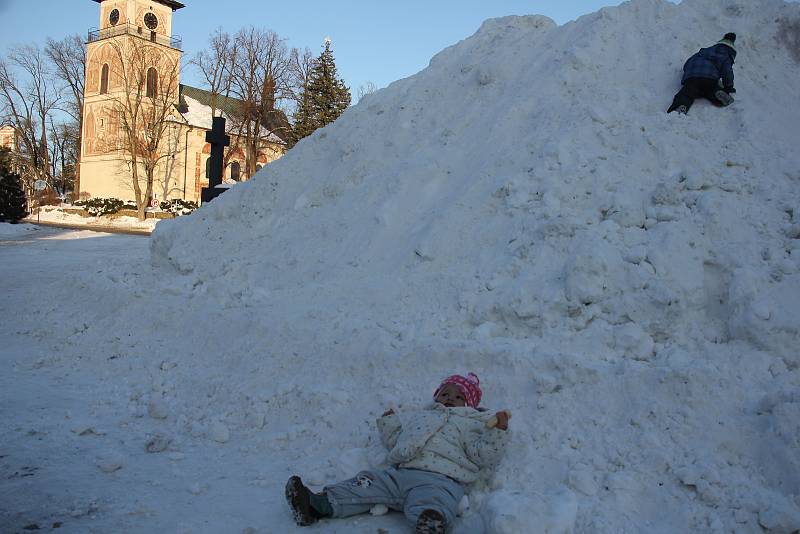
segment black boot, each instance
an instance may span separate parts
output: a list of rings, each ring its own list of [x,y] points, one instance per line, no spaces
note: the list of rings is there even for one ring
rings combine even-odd
[[[686,89],[684,86],[675,96],[672,103],[666,112],[671,114],[674,110],[681,114],[686,114],[693,103],[694,99],[686,94]]]
[[[427,509],[420,514],[416,523],[415,534],[445,534],[447,529],[447,524],[446,520],[442,514],[435,510]]]
[[[295,521],[298,526],[307,526],[316,522],[318,517],[311,505],[311,491],[303,485],[301,478],[298,476],[292,476],[287,482],[285,489],[285,494],[287,502],[292,509]]]

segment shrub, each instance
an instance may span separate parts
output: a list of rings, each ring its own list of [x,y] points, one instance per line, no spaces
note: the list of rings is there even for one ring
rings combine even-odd
[[[136,205],[133,203],[120,200],[116,198],[94,198],[87,200],[80,200],[75,202],[73,205],[83,207],[90,215],[97,216],[112,214],[116,213],[122,209],[136,209]]]
[[[15,222],[19,221],[27,215],[27,210],[26,199],[19,176],[10,172],[6,173],[0,168],[0,221]]]
[[[39,197],[39,201],[40,205],[50,205],[55,206],[61,204],[61,199],[56,193],[53,189],[48,189],[41,193]]]
[[[0,147],[0,221],[16,222],[23,218],[27,215],[27,203],[22,184],[19,175],[11,172],[10,157],[10,151],[4,147]]]
[[[180,199],[171,199],[173,200],[162,201],[160,204],[160,209],[177,215],[186,215],[191,213],[198,208],[197,203]]]

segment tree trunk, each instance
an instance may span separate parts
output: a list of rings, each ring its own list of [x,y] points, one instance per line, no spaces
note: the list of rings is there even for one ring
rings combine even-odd
[[[153,190],[155,167],[151,167],[146,169],[146,173],[147,181],[145,199],[144,205],[146,210],[150,202],[153,195]],[[142,210],[140,221],[144,221],[146,217],[145,211]]]
[[[138,178],[138,162],[137,158],[132,158],[132,181],[134,189],[137,211],[137,219],[141,221],[145,220],[146,199],[142,199],[142,193]]]

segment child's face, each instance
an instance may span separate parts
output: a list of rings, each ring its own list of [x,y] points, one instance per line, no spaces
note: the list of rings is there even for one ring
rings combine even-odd
[[[434,400],[439,403],[447,407],[462,407],[466,405],[465,398],[459,387],[454,384],[446,384],[437,394]]]

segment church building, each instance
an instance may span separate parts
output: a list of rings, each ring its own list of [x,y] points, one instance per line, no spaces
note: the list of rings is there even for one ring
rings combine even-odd
[[[15,130],[11,125],[8,125],[0,127],[0,148],[5,148],[11,151],[16,150],[16,135]]]
[[[145,190],[146,173],[142,164],[133,172],[130,155],[133,146],[139,145],[139,153],[146,154],[153,180],[151,203],[172,199],[200,202],[201,189],[208,185],[210,146],[206,141],[206,132],[211,129],[213,103],[216,115],[226,117],[232,145],[226,149],[223,182],[232,183],[248,179],[245,169],[245,154],[233,127],[239,102],[235,99],[212,95],[209,91],[180,83],[181,39],[172,33],[172,15],[186,5],[174,0],[93,0],[100,5],[100,27],[88,33],[80,173],[80,183],[75,186],[80,199],[110,197],[126,200],[134,200],[134,175],[137,175],[141,190]],[[257,170],[278,158],[284,153],[290,127],[284,113],[273,109],[264,119],[258,147]],[[160,135],[159,143],[147,138],[155,131]]]

